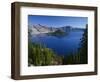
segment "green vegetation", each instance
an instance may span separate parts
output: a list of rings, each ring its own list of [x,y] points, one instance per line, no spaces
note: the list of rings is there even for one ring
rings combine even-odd
[[[64,58],[63,63],[64,65],[73,64],[80,64],[80,55],[73,53],[75,54],[70,54],[65,57]]]
[[[28,63],[29,67],[31,65],[39,66],[52,65],[61,65],[62,63],[62,57],[56,55],[51,49],[47,48],[43,45],[29,42],[28,47]]]
[[[80,57],[80,63],[87,63],[88,58],[87,53],[87,48],[88,50],[87,45],[88,47],[87,43],[88,39],[87,41],[88,34],[87,36],[87,31],[88,25],[86,25],[86,30],[84,32],[83,36],[81,40],[80,46],[81,46],[79,49],[78,55],[79,53]]]

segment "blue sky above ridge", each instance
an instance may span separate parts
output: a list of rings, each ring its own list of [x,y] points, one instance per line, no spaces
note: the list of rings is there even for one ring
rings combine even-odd
[[[57,27],[55,28],[65,26],[70,26],[80,28],[85,28],[86,24],[88,24],[88,18],[86,17],[78,17],[64,16],[48,16],[44,15],[46,16],[40,15],[28,15],[28,25],[32,25],[36,24],[34,25],[39,24],[51,27]]]

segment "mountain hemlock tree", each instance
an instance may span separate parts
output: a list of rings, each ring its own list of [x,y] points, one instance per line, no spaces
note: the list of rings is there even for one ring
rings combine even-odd
[[[87,51],[88,47],[87,49],[88,45],[87,46],[88,40],[87,41],[88,36],[87,33],[88,29],[88,25],[86,23],[86,28],[84,32],[83,36],[81,40],[80,46],[81,46],[79,50],[80,58],[80,63],[83,64],[87,64],[88,62],[88,52],[87,54],[88,49]]]

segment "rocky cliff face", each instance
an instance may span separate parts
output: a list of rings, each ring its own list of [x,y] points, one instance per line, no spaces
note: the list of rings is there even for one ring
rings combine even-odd
[[[66,26],[55,28],[57,27],[51,27],[45,26],[38,24],[36,25],[34,25],[30,26],[29,24],[28,29],[28,33],[31,35],[45,33],[52,33],[58,30],[62,32],[66,32],[69,33],[70,31],[74,31],[85,30],[81,28],[74,28],[70,26]]]
[[[28,30],[32,35],[35,34],[45,33],[54,32],[56,30],[51,28],[53,27],[51,27],[43,26],[39,24],[37,25],[29,26]]]

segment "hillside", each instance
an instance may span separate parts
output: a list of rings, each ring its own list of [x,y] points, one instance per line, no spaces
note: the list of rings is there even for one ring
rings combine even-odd
[[[79,28],[74,28],[70,26],[66,26],[58,27],[51,27],[45,26],[38,24],[36,25],[34,25],[30,26],[29,24],[28,29],[28,33],[31,35],[45,33],[54,33],[58,31],[59,31],[59,33],[63,32],[68,33],[71,31],[81,31],[85,29]]]

